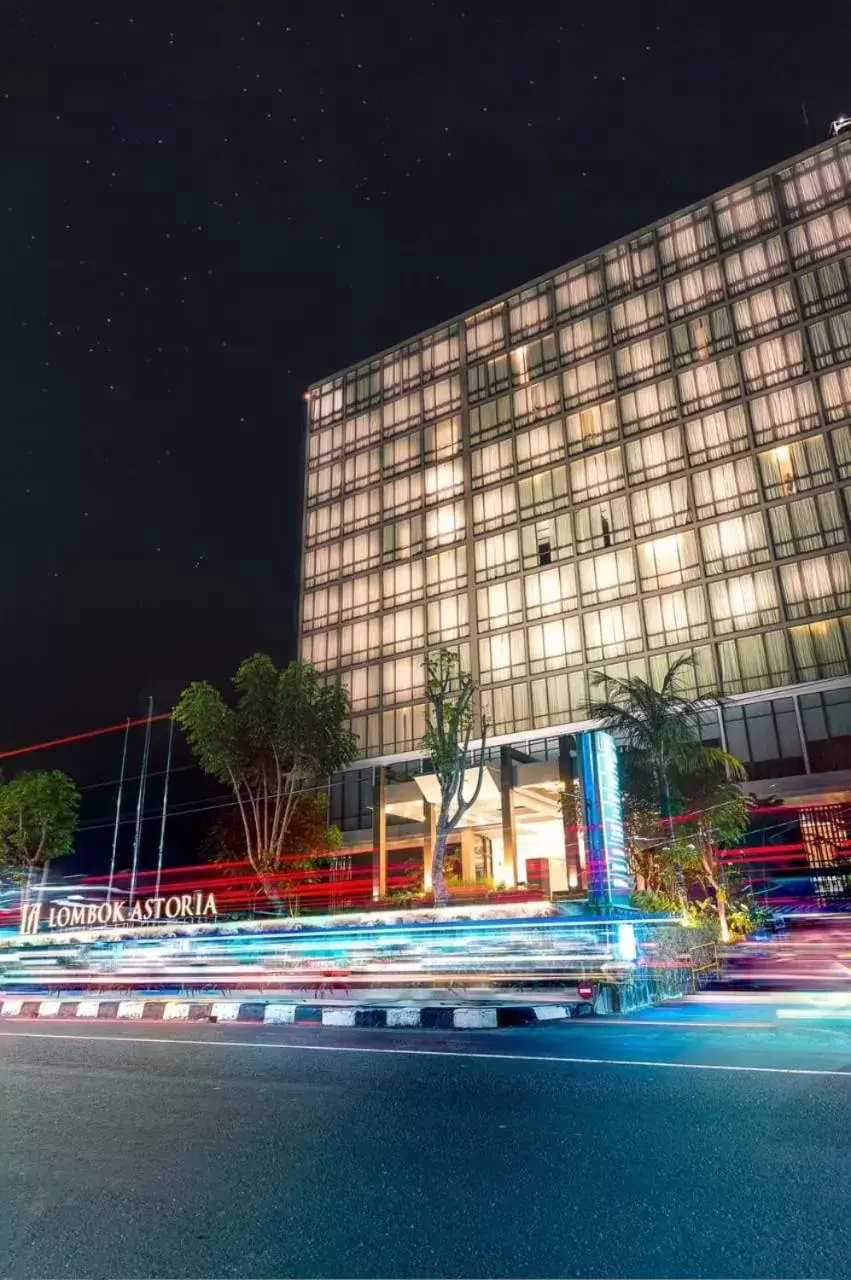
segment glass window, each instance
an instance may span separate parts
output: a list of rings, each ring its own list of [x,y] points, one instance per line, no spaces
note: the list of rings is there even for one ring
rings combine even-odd
[[[789,632],[798,677],[801,681],[823,679],[846,674],[849,669],[846,647],[848,642],[848,618],[819,620],[802,626],[792,627]]]
[[[835,612],[851,608],[851,560],[847,551],[840,551],[831,554],[798,561],[780,566],[781,587],[788,617],[796,619],[826,612]]]
[[[339,633],[335,630],[324,630],[302,637],[301,648],[302,660],[311,664],[321,671],[333,670],[338,664]]]
[[[726,308],[722,307],[713,311],[691,319],[675,327],[672,333],[672,340],[675,363],[679,368],[708,358],[730,348],[733,342],[729,316]]]
[[[418,430],[411,433],[397,437],[384,443],[382,450],[383,469],[385,477],[422,465],[422,433]],[[358,454],[346,462],[356,462],[361,458],[370,455]],[[377,471],[372,477],[371,482],[374,483],[377,477]],[[378,452],[370,450],[370,454]]]
[[[338,576],[340,568],[340,546],[336,542],[308,550],[304,558],[304,586],[311,586]]]
[[[357,534],[345,539],[342,544],[342,571],[344,575],[361,572],[367,569],[377,567],[381,558],[381,544],[379,530]]]
[[[345,492],[351,492],[355,490],[376,484],[380,474],[380,452],[377,448],[360,452],[345,459],[344,466],[343,484]]]
[[[672,380],[667,380],[641,387],[620,397],[620,412],[625,435],[633,435],[674,420],[678,415],[674,385]]]
[[[686,669],[683,674],[682,691],[686,696],[695,697],[715,691],[719,685],[715,673],[712,652],[709,646],[679,651],[673,651],[651,655],[650,660],[650,675],[652,683],[657,687],[661,684],[671,664],[686,652],[692,657],[695,664],[692,669]],[[702,739],[708,744],[718,745],[717,717],[711,711],[708,717],[702,717],[701,732]]]
[[[472,360],[505,347],[505,319],[503,303],[481,312],[466,320],[467,357]]]
[[[313,430],[310,434],[308,440],[308,460],[311,468],[321,465],[339,457],[342,453],[344,438],[344,425],[342,421],[320,430]]]
[[[774,631],[763,634],[741,636],[720,642],[717,647],[721,676],[721,686],[723,691],[731,694],[784,685],[790,682],[789,663],[783,631]]]
[[[426,550],[432,550],[441,546],[447,546],[463,538],[465,531],[464,502],[457,502],[444,502],[427,510],[425,518],[426,540]]]
[[[481,690],[482,709],[492,733],[496,734],[516,732],[530,728],[528,686],[524,683]]]
[[[470,424],[471,440],[473,444],[492,438],[510,431],[512,427],[511,406],[511,396],[505,395],[480,406],[470,408]]]
[[[480,680],[485,683],[492,683],[524,677],[526,673],[525,637],[522,630],[497,635],[487,636],[479,640],[479,660]]]
[[[789,219],[799,218],[842,200],[846,193],[847,185],[851,180],[851,153],[847,145],[840,144],[807,157],[780,171],[777,178],[781,202]]]
[[[424,592],[424,575],[422,560],[412,560],[383,570],[383,608],[391,608],[422,599]]]
[[[529,422],[551,417],[560,412],[561,406],[559,394],[558,377],[552,377],[533,382],[514,391],[513,398],[515,420],[517,427]]]
[[[381,490],[376,486],[347,497],[342,504],[342,532],[346,534],[378,523],[381,517]],[[406,481],[395,481],[396,485],[408,483]],[[421,479],[414,473],[414,480]]]
[[[598,611],[590,611],[582,615],[585,635],[586,660],[591,663],[639,652],[644,648],[639,605],[634,602],[612,606]]]
[[[462,459],[457,458],[452,460],[434,464],[426,468],[424,477],[425,483],[425,500],[428,505],[437,502],[445,502],[452,497],[463,492],[464,484]]]
[[[469,632],[468,597],[466,593],[456,596],[448,596],[430,600],[427,609],[427,640],[429,647],[436,647],[467,636]]]
[[[782,282],[769,288],[741,299],[733,303],[732,310],[737,339],[741,342],[746,342],[784,328],[796,322],[797,314],[791,286],[788,282]]]
[[[454,416],[426,427],[424,433],[425,457],[426,462],[433,462],[454,456],[461,451],[460,417]]]
[[[722,710],[729,750],[746,765],[749,779],[758,780],[804,773],[805,769],[793,701],[790,697],[738,705],[727,705]]]
[[[415,425],[422,419],[422,399],[420,391],[415,391],[407,394],[385,404],[383,410],[383,427],[385,435],[395,434]]]
[[[851,303],[851,259],[847,257],[836,262],[827,263],[810,272],[802,274],[798,279],[804,317],[809,317],[831,311]]]
[[[525,290],[509,299],[509,322],[512,338],[536,333],[550,326],[549,285],[545,282]]]
[[[521,387],[555,369],[558,364],[558,359],[555,336],[551,334],[547,334],[542,337],[528,342],[521,346],[513,348],[509,354],[509,361],[512,385]]]
[[[669,316],[672,321],[692,312],[703,309],[724,299],[724,287],[719,266],[715,261],[696,268],[683,276],[667,281],[664,287]]]
[[[577,503],[612,492],[624,487],[623,461],[620,448],[615,448],[604,452],[578,458],[570,464],[570,483],[573,501]]]
[[[726,401],[740,397],[740,385],[734,357],[730,356],[695,365],[677,375],[683,412],[690,413],[711,408]]]
[[[576,541],[578,553],[604,549],[625,541],[629,541],[632,535],[629,517],[629,508],[626,497],[614,497],[600,503],[578,509],[575,513]]]
[[[551,516],[526,525],[521,529],[523,565],[524,569],[544,567],[561,560],[573,554],[570,515],[560,514]]]
[[[795,267],[805,266],[832,256],[851,247],[851,211],[845,206],[823,214],[809,222],[789,229],[790,250]]]
[[[339,619],[339,587],[335,584],[303,595],[302,628],[306,630],[311,630],[337,623]]]
[[[772,196],[770,179],[764,178],[719,198],[715,202],[716,219],[721,246],[726,249],[761,235],[777,226],[777,217]]]
[[[680,527],[690,522],[691,516],[688,507],[688,482],[683,477],[634,492],[631,496],[631,501],[636,538]]]
[[[652,233],[646,233],[607,251],[604,256],[606,283],[609,300],[614,300],[631,292],[641,290],[658,278],[658,271]]]
[[[709,208],[705,206],[668,222],[659,229],[658,238],[663,275],[669,276],[694,266],[717,253]]]
[[[671,364],[667,340],[665,333],[657,333],[629,344],[618,349],[615,354],[618,383],[621,389],[651,379],[668,370]]]
[[[692,587],[658,597],[644,597],[643,606],[648,645],[651,649],[707,638],[709,632],[706,605],[703,590],[699,587]]]
[[[380,753],[380,717],[376,715],[358,715],[351,718],[351,730],[357,740],[359,758],[363,759],[377,757]],[[359,805],[358,813],[340,816],[332,809],[332,823],[342,830],[355,830],[369,826],[371,818],[366,816],[367,812],[366,807],[367,801],[365,798]],[[372,768],[365,771],[370,775],[369,792],[369,804],[372,796],[371,784]],[[348,783],[348,774],[351,770],[346,772],[346,780]],[[359,817],[362,812],[364,817]]]
[[[457,324],[440,329],[422,340],[422,365],[424,379],[439,376],[448,369],[457,367],[460,359],[459,333]]]
[[[798,434],[806,432],[819,425],[819,418],[813,386],[808,381],[792,387],[781,388],[754,399],[749,403],[755,441],[758,445],[783,440]]]
[[[477,581],[488,581],[495,577],[518,572],[520,568],[520,561],[517,530],[510,530],[503,533],[499,533],[485,539],[476,541],[475,548],[476,577]]]
[[[567,499],[567,476],[566,467],[560,466],[544,472],[521,478],[518,482],[518,492],[520,513],[523,519],[533,516],[544,515],[566,505]]]
[[[383,500],[383,513],[385,517],[411,510],[422,505],[423,487],[423,475],[417,471],[408,475],[389,481],[382,486]]]
[[[462,547],[453,547],[431,554],[426,561],[426,574],[427,594],[431,596],[451,591],[456,592],[465,588],[467,584],[467,572],[466,549]]]
[[[306,543],[310,546],[318,542],[326,542],[339,537],[341,526],[341,503],[335,503],[310,510],[307,514]]]
[[[851,474],[851,428],[847,426],[842,426],[830,433],[831,441],[838,473],[841,479],[848,479]]]
[[[697,519],[703,519],[727,513],[756,503],[758,499],[756,472],[753,459],[746,456],[693,475],[692,480]]]
[[[762,514],[757,511],[701,527],[700,534],[706,572],[712,574],[745,568],[754,563],[762,562],[770,558],[766,529]]]
[[[611,358],[608,354],[565,370],[562,375],[565,407],[572,408],[610,394],[614,387],[614,381]]]
[[[379,628],[379,618],[372,618],[358,621],[343,626],[340,648],[340,660],[347,665],[351,663],[360,663],[379,656],[380,651]]]
[[[480,629],[484,631],[503,629],[521,622],[523,617],[521,587],[520,580],[510,580],[491,584],[477,589],[477,616]]]
[[[647,293],[628,298],[614,305],[611,310],[611,318],[613,338],[615,342],[643,335],[663,326],[664,318],[661,293],[659,289],[653,289]]]
[[[618,436],[618,423],[616,401],[612,399],[595,405],[588,406],[568,416],[566,420],[567,451],[570,456],[596,447],[602,444],[616,440]]]
[[[815,436],[808,439],[778,446],[758,456],[766,499],[786,497],[830,482],[833,477],[824,437]]]
[[[379,573],[374,573],[343,581],[341,588],[341,615],[343,622],[377,613],[381,603]]]
[[[814,773],[851,768],[851,690],[844,688],[800,695],[799,701],[811,768]]]
[[[467,374],[469,400],[471,404],[509,389],[511,379],[511,373],[508,354],[501,354],[479,364],[469,366]]]
[[[816,369],[820,369],[851,359],[851,310],[837,315],[834,315],[811,326],[808,332]]]
[[[691,531],[684,531],[640,544],[637,548],[638,569],[642,590],[653,591],[684,584],[700,575],[695,534]]]
[[[531,673],[535,674],[547,671],[563,670],[568,667],[581,665],[583,660],[580,623],[579,616],[556,619],[529,627],[528,639],[529,649],[529,664]]]
[[[710,610],[717,635],[747,630],[759,626],[777,623],[781,620],[779,600],[774,575],[770,569],[753,573],[748,573],[709,583],[708,587]]]
[[[384,357],[383,382],[384,394],[386,398],[393,397],[410,388],[420,380],[422,372],[420,348],[418,344],[415,343]]]
[[[580,603],[583,607],[596,604],[600,604],[634,594],[636,590],[636,574],[633,553],[630,548],[621,548],[580,561],[579,565]]]
[[[473,521],[475,534],[498,530],[506,525],[515,523],[517,515],[517,503],[515,485],[511,483],[483,493],[474,493],[473,498]]]
[[[570,673],[552,674],[545,679],[533,680],[531,685],[533,714],[536,726],[548,727],[560,723],[568,723],[573,719],[579,719],[583,714],[588,702],[587,687],[584,671],[575,671]]]
[[[311,504],[327,501],[340,495],[342,487],[342,466],[339,462],[309,471],[308,478],[307,501]]]
[[[843,542],[845,538],[845,528],[836,493],[830,492],[770,508],[768,514],[776,555],[780,557],[806,553]]]
[[[787,261],[782,239],[779,235],[758,244],[751,245],[729,255],[724,261],[725,276],[730,294],[735,295],[745,292],[787,273]]]
[[[425,731],[425,706],[418,705],[399,708],[395,710],[385,711],[382,715],[382,751],[387,754],[399,753],[411,750],[421,741]]]
[[[735,405],[687,422],[685,426],[685,436],[690,465],[695,466],[747,450],[748,446],[747,422],[744,406]]]
[[[517,434],[516,439],[517,461],[517,469],[520,474],[540,466],[563,459],[565,451],[564,432],[561,420],[555,420]]]
[[[851,416],[851,367],[846,367],[825,374],[819,379],[827,420],[833,422]]]
[[[343,380],[338,378],[310,391],[310,413],[311,423],[324,423],[343,417]]]
[[[524,580],[527,619],[532,620],[550,616],[576,609],[578,605],[578,599],[574,564],[562,563],[527,575]]]
[[[592,315],[575,320],[563,326],[559,332],[560,348],[563,360],[567,363],[581,359],[606,347],[608,338],[606,314],[603,310]]]
[[[446,414],[460,405],[460,378],[456,375],[436,382],[426,384],[423,390],[423,415],[428,420],[433,420]]]
[[[377,408],[354,417],[347,419],[343,425],[344,435],[344,445],[346,452],[358,450],[379,439],[381,432],[381,411]]]
[[[346,385],[345,392],[347,413],[356,412],[368,406],[378,404],[382,397],[382,364],[377,360],[346,376]]]
[[[681,429],[676,426],[648,436],[641,436],[628,442],[625,447],[628,476],[631,484],[638,484],[665,476],[682,469],[685,465]]]
[[[561,273],[555,277],[555,287],[556,305],[559,316],[583,314],[602,305],[603,299],[602,274],[601,262],[598,257]]]
[[[382,633],[382,652],[385,656],[390,654],[424,648],[424,614],[422,604],[392,612],[384,613],[381,619]]]
[[[743,351],[741,355],[742,367],[746,388],[750,392],[759,391],[776,384],[800,376],[804,371],[803,345],[800,332],[792,332],[770,338]]]

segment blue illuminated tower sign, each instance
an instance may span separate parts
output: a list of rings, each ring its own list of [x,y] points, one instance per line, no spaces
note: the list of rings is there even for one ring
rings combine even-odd
[[[603,730],[577,734],[579,775],[586,853],[586,876],[589,897],[605,905],[628,905],[633,886],[627,863],[624,836],[623,811],[617,748],[613,736]]]

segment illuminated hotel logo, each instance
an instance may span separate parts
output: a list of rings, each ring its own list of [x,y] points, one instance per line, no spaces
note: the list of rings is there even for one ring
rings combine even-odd
[[[51,906],[46,924],[48,929],[125,925],[213,918],[217,918],[217,908],[214,894],[193,893],[141,899],[131,905],[120,901],[95,904],[77,904],[59,907]],[[32,934],[38,931],[40,904],[26,908],[21,925],[21,934]]]
[[[39,925],[41,910],[41,902],[31,904],[27,904],[22,910],[20,931],[21,935],[32,935],[37,933]]]

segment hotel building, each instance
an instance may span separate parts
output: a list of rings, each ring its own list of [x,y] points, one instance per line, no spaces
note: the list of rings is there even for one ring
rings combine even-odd
[[[377,891],[397,859],[428,856],[437,791],[417,748],[424,726],[424,658],[429,651],[453,647],[477,681],[490,728],[486,785],[457,840],[463,878],[564,888],[577,880],[557,805],[559,780],[569,769],[570,734],[587,722],[590,672],[659,678],[679,653],[695,655],[694,692],[721,689],[730,702],[706,713],[706,736],[742,757],[756,793],[829,803],[849,798],[851,722],[851,134],[841,135],[319,383],[308,391],[299,655],[347,685],[363,759],[331,786],[332,813],[351,850],[373,851]]]

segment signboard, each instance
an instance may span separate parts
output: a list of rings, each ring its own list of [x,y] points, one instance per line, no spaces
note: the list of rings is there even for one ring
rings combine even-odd
[[[593,731],[577,735],[580,786],[583,808],[583,820],[586,848],[586,873],[589,896],[604,904],[628,905],[633,886],[626,859],[621,788],[616,744],[611,734],[603,731]]]
[[[120,900],[96,903],[77,903],[59,906],[36,903],[25,906],[21,919],[21,934],[29,936],[37,933],[45,910],[48,914],[44,923],[47,929],[84,928],[128,925],[214,919],[218,917],[214,894],[197,892],[177,895],[142,898],[131,904]]]

